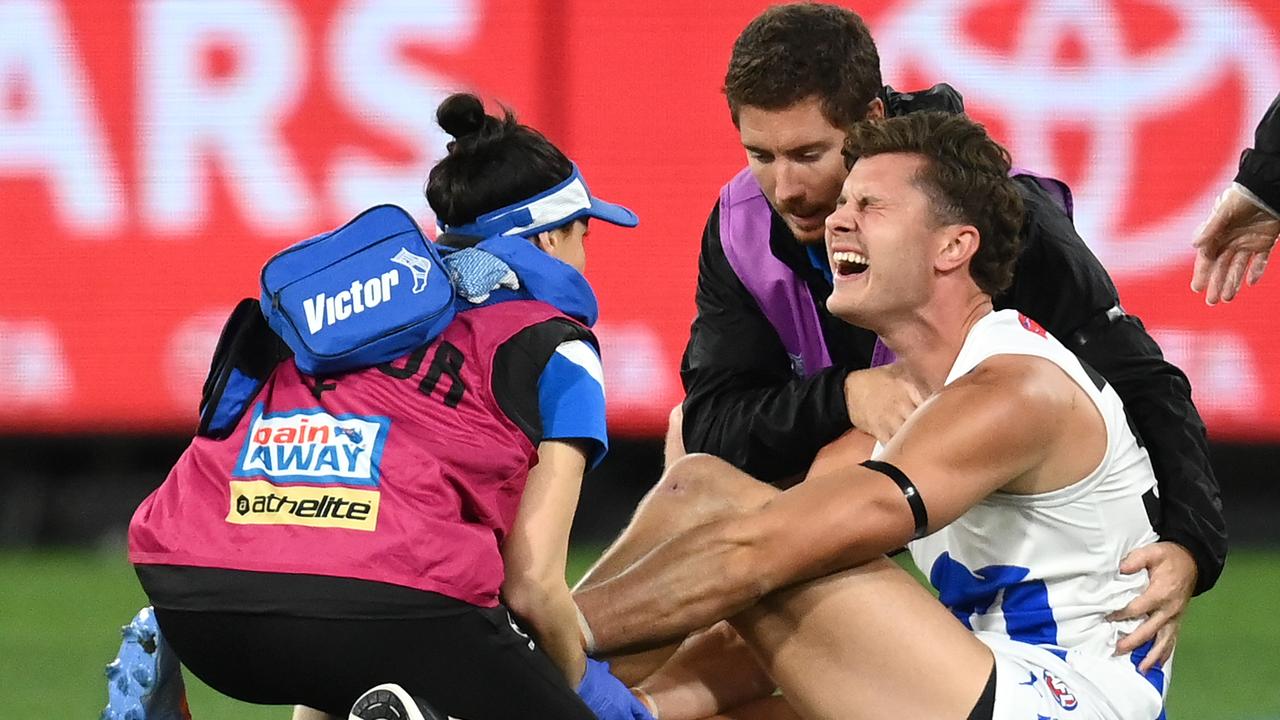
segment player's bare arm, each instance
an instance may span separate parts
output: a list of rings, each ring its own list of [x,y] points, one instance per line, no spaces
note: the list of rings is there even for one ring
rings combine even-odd
[[[910,541],[915,533],[915,519],[901,489],[885,475],[860,465],[816,475],[773,498],[762,508],[698,527],[664,544],[616,578],[577,595],[577,601],[596,632],[598,650],[612,652],[668,642],[746,609],[771,591],[864,563]],[[973,373],[938,392],[909,419],[880,459],[898,467],[914,483],[927,509],[929,531],[942,527],[994,491],[1041,492],[1068,484],[1088,474],[1101,458],[1106,435],[1100,418],[1079,387],[1047,361],[1022,356],[1000,356],[983,363]],[[1089,452],[1067,451],[1066,441],[1073,432],[1077,443],[1089,436]]]

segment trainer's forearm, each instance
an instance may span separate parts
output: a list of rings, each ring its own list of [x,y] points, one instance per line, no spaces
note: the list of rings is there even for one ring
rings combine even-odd
[[[582,678],[586,659],[580,639],[574,603],[567,586],[562,581],[557,588],[552,582],[538,583],[529,583],[526,588],[517,593],[511,592],[511,584],[505,589],[507,602],[511,609],[530,625],[530,629],[544,651],[565,677],[570,687],[576,687]]]
[[[658,547],[620,575],[575,594],[575,599],[594,635],[596,655],[644,650],[682,639],[690,633],[736,614],[758,600],[766,591],[747,570],[751,566],[755,548],[751,535],[744,531],[737,520],[722,520],[698,527]]]

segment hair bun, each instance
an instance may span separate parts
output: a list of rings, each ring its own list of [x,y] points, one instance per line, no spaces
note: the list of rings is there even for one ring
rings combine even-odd
[[[455,93],[444,100],[437,109],[436,118],[440,127],[453,138],[458,139],[478,133],[485,126],[487,117],[482,101],[476,95],[468,93]]]

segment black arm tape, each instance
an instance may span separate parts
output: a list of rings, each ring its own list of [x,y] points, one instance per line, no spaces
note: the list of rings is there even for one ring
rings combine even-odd
[[[923,500],[914,484],[905,473],[891,463],[874,460],[868,460],[859,464],[888,477],[899,487],[907,501],[912,513],[915,525],[913,539],[919,539],[927,534],[928,522],[928,513]]]

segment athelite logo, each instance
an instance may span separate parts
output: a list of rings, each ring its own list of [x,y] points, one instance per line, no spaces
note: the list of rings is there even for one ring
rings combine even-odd
[[[1233,178],[1240,148],[1252,145],[1252,131],[1280,85],[1280,53],[1254,11],[1233,0],[1155,0],[1138,4],[1116,0],[914,0],[875,27],[886,79],[910,89],[946,80],[963,93],[967,109],[1005,143],[1017,165],[1067,181],[1076,198],[1075,227],[1107,267],[1119,279],[1161,272],[1171,265],[1191,267],[1189,237],[1223,187]]]
[[[380,498],[379,491],[342,487],[278,486],[266,481],[231,481],[230,486],[230,508],[225,521],[233,524],[252,525],[292,525],[372,531],[376,530]]]

